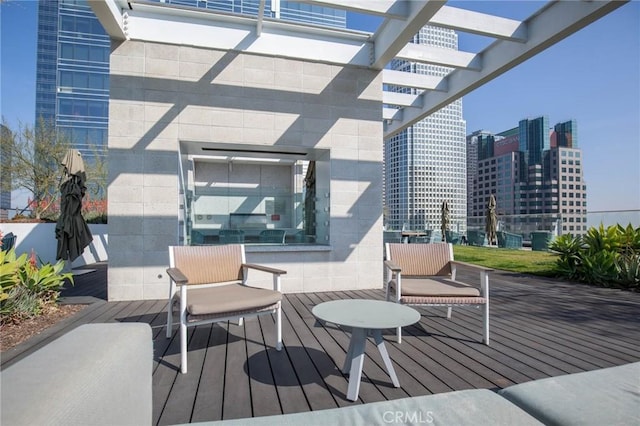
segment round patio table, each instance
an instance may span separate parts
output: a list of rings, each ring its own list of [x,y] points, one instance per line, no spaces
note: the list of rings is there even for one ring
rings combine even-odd
[[[349,375],[347,398],[352,401],[357,401],[361,379],[367,334],[371,331],[376,345],[380,353],[388,373],[395,387],[400,387],[400,385],[382,338],[382,330],[406,326],[416,323],[420,318],[419,312],[410,307],[390,302],[364,299],[347,299],[321,303],[315,306],[312,310],[313,315],[320,320],[338,325],[352,328],[352,333],[342,372]]]

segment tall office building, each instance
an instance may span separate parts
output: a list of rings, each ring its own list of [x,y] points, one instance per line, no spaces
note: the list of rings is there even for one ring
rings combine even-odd
[[[385,196],[386,226],[390,229],[400,229],[404,226],[413,229],[426,229],[439,230],[441,225],[441,203],[448,200],[451,220],[449,229],[463,233],[466,229],[466,183],[466,152],[465,141],[466,125],[462,115],[462,100],[460,99],[443,108],[415,125],[385,141],[384,153],[385,171]],[[454,30],[425,26],[413,38],[412,43],[437,46],[457,51],[458,40]],[[452,70],[446,67],[395,60],[390,65],[391,69],[435,76],[445,76]],[[415,89],[390,87],[389,90],[416,94]]]
[[[264,16],[284,20],[309,24],[342,28],[346,28],[346,11],[321,6],[282,0],[266,0],[264,7]],[[260,5],[260,0],[150,0],[180,6],[185,6],[216,11],[257,16]]]
[[[467,182],[467,216],[472,216],[478,213],[473,211],[473,198],[478,189],[477,173],[478,161],[494,156],[494,143],[496,136],[485,130],[479,130],[474,132],[466,137],[466,160],[467,168],[466,172]]]
[[[75,148],[90,157],[94,152],[91,146],[106,146],[107,138],[109,91],[109,64],[110,40],[86,0],[48,0],[39,2],[38,15],[36,90],[36,120],[42,118],[56,126],[58,130],[67,134]]]
[[[520,120],[518,127],[496,134],[493,141],[492,155],[478,155],[476,160],[468,155],[468,165],[469,181],[473,183],[468,188],[471,202],[468,221],[469,227],[480,228],[484,227],[484,212],[490,195],[494,193],[497,203],[496,209],[500,220],[509,231],[524,234],[537,230],[548,230],[577,235],[586,233],[586,185],[583,178],[581,151],[578,147],[576,120],[556,124],[552,129],[548,127],[548,117]],[[470,152],[477,145],[480,134],[488,140],[489,135],[484,132],[474,132],[466,138]]]

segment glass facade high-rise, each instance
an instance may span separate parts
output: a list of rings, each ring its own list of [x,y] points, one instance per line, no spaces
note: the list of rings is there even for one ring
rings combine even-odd
[[[346,11],[321,6],[282,0],[266,0],[264,8],[264,16],[289,21],[296,22],[341,28],[346,28]],[[158,2],[180,6],[186,6],[231,13],[242,14],[252,16],[257,16],[260,4],[260,0],[209,0],[205,1],[199,0],[151,0]]]
[[[525,153],[524,160],[527,166],[532,165],[541,164],[542,160],[542,152],[550,148],[549,121],[547,116],[544,116],[532,119],[524,119],[519,122],[519,151]]]
[[[470,202],[468,224],[470,228],[484,228],[484,210],[491,193],[496,196],[499,222],[509,231],[522,234],[527,240],[531,231],[543,230],[580,235],[587,231],[586,216],[587,212],[586,187],[583,176],[582,154],[577,145],[577,125],[575,120],[559,123],[550,128],[546,116],[521,120],[518,127],[496,134],[493,143],[493,154],[489,156],[468,157],[468,170],[473,170],[474,176],[468,188]],[[478,131],[466,137],[471,152],[478,144]]]
[[[86,0],[48,0],[39,2],[38,11],[37,61],[36,82],[36,120],[41,118],[55,125],[58,130],[68,135],[74,147],[90,157],[98,148],[106,146],[107,140],[109,89],[109,64],[110,40]]]
[[[451,218],[449,230],[463,233],[466,229],[466,148],[465,143],[466,125],[462,113],[462,100],[459,99],[395,136],[385,141],[384,153],[385,171],[385,195],[386,227],[390,229],[399,229],[403,227],[418,230],[427,228],[436,231],[440,229],[441,221],[441,203],[448,200]],[[457,50],[458,41],[457,34],[452,30],[437,27],[425,26],[413,38],[412,43],[436,46],[442,48]],[[444,76],[451,72],[450,68],[428,64],[422,64],[399,60],[393,60],[390,65],[391,69],[427,75]],[[415,89],[389,87],[388,90],[404,93],[417,94]]]

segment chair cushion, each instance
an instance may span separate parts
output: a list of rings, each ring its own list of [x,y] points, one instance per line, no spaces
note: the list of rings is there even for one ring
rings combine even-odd
[[[196,289],[188,289],[188,296],[187,310],[190,315],[205,315],[228,314],[239,312],[253,311],[276,304],[282,299],[282,294],[277,291],[267,289],[252,287],[240,284],[230,284],[221,286]]]
[[[480,292],[478,288],[445,278],[437,277],[402,277],[402,296],[436,297],[480,297]],[[396,281],[392,280],[390,283],[395,291]]]

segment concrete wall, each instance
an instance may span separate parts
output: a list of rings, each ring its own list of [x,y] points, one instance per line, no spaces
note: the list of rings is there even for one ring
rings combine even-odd
[[[32,249],[40,259],[45,263],[56,264],[57,241],[55,234],[55,223],[27,223],[8,222],[4,223],[0,223],[0,229],[4,235],[11,232],[17,236],[16,245],[16,254],[26,253],[30,254]],[[93,237],[93,241],[84,251],[82,255],[72,262],[71,267],[75,268],[81,266],[98,262],[107,261],[108,237],[107,233],[108,225],[100,224],[88,224]]]
[[[382,286],[382,89],[381,74],[370,70],[188,47],[131,41],[126,41],[112,46],[109,136],[109,255],[108,288],[110,301],[167,298],[168,282],[165,271],[168,265],[168,246],[179,244],[179,215],[181,199],[178,178],[178,147],[180,141],[191,141],[284,147],[304,147],[330,150],[329,188],[318,188],[319,193],[330,192],[330,240],[326,246],[312,247],[247,248],[248,260],[286,269],[288,273],[283,279],[283,291],[290,292],[372,288]]]

